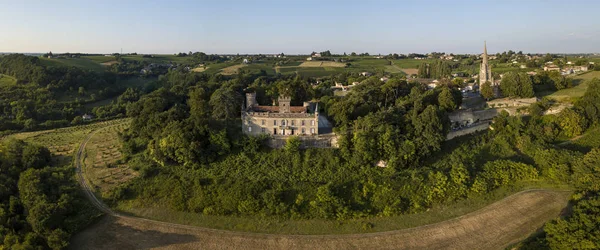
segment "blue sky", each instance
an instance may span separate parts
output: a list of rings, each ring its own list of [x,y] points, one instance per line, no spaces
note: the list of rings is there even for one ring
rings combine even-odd
[[[122,52],[153,53],[169,53],[193,51],[203,51],[207,53],[284,53],[293,54],[329,50],[335,53],[350,52],[368,52],[372,54],[404,53],[417,52],[480,53],[483,41],[487,40],[489,53],[493,53],[510,49],[530,53],[546,52],[559,53],[600,52],[600,20],[597,13],[600,9],[600,1],[539,1],[533,0],[511,1],[414,1],[406,0],[356,1],[352,0],[254,1],[159,1],[109,0],[99,1],[81,0],[77,1],[57,0],[50,1],[0,0],[0,52],[86,52],[95,53]]]

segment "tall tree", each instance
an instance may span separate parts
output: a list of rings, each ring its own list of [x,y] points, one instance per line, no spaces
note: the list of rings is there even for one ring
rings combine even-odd
[[[488,81],[487,81],[480,85],[480,92],[483,97],[487,100],[494,98],[494,92],[490,82]]]

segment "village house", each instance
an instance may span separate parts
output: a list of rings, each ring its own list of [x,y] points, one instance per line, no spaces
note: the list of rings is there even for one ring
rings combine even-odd
[[[548,66],[544,66],[544,71],[560,71],[560,67],[559,67],[555,65],[546,65]]]

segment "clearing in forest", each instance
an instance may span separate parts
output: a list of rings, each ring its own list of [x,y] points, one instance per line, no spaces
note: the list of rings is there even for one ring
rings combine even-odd
[[[13,77],[8,75],[0,74],[0,87],[8,86],[12,86],[16,84],[17,82],[16,78]]]
[[[198,72],[197,73],[203,72],[209,68],[207,67],[197,67],[195,68],[190,71],[194,72]]]
[[[545,222],[558,216],[566,206],[571,192],[544,190],[529,190],[512,195],[479,210],[454,219],[415,228],[375,233],[331,235],[284,235],[247,233],[203,228],[162,222],[127,216],[106,216],[101,221],[76,235],[71,242],[72,247],[78,249],[236,249],[397,249],[438,249],[442,248],[461,249],[502,249],[523,239],[543,226]]]
[[[222,69],[220,73],[223,75],[231,75],[238,74],[240,68],[246,67],[248,65],[246,64],[237,64],[239,65],[235,65],[227,67]]]
[[[13,138],[22,140],[31,143],[44,146],[48,148],[52,154],[53,165],[62,165],[71,164],[75,150],[88,134],[93,131],[101,128],[129,122],[129,119],[121,119],[119,120],[114,120],[77,126],[41,131],[19,133],[10,135],[4,138]]]
[[[130,125],[127,119],[125,121],[109,125],[95,131],[91,136],[85,148],[83,171],[85,177],[90,185],[92,191],[99,194],[103,194],[124,183],[137,176],[137,172],[131,169],[120,161],[122,157],[119,147],[120,143],[117,135]]]

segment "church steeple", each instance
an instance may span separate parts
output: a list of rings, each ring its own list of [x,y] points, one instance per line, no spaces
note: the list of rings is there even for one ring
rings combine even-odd
[[[480,66],[479,79],[479,83],[482,84],[486,82],[490,82],[493,87],[495,84],[493,79],[491,70],[490,66],[488,62],[487,47],[486,41],[484,41],[484,51],[482,57],[482,61]]]
[[[482,57],[483,59],[482,63],[487,65],[488,64],[488,60],[487,51],[486,41],[484,41],[484,52]]]

